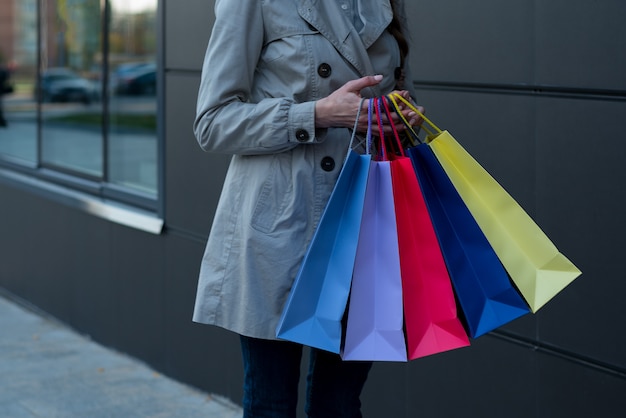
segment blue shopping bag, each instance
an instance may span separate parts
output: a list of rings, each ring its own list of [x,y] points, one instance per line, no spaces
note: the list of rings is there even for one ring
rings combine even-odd
[[[276,337],[339,354],[342,340],[342,319],[344,315],[349,295],[369,169],[371,155],[360,155],[349,149],[347,158],[307,251],[288,298],[277,327]]]
[[[425,198],[454,288],[457,299],[461,307],[470,336],[475,338],[530,312],[529,308],[511,282],[507,273],[487,239],[429,146],[425,144],[421,144],[407,150],[412,161]]]

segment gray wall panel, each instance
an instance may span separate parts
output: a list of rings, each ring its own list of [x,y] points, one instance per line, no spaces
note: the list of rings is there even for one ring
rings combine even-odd
[[[606,0],[592,2],[588,0],[555,0],[551,1],[536,1],[536,81],[541,84],[590,88],[613,89],[626,89],[626,36],[624,36],[624,23],[626,19],[626,3],[622,0]]]
[[[468,92],[423,90],[419,92],[418,102],[426,108],[426,115],[441,129],[448,130],[484,168],[506,188],[528,212],[534,213],[535,142],[534,138],[535,100],[531,97],[512,95],[500,95]]]
[[[165,2],[165,26],[171,30],[165,30],[166,68],[171,69],[200,70],[214,18],[214,0],[170,0]]]
[[[533,49],[534,43],[533,30],[534,8],[533,3],[526,0],[512,0],[504,2],[496,0],[487,0],[469,3],[462,0],[448,0],[435,2],[407,1],[406,5],[414,48],[411,57],[414,79],[462,82],[495,83],[531,83],[533,75]]]
[[[571,362],[549,356],[538,355],[538,370],[539,378],[536,383],[537,397],[537,418],[570,418],[574,417],[615,418],[624,416],[626,408],[626,379],[622,376],[609,375],[604,372],[572,364]]]
[[[110,280],[115,283],[115,299],[113,303],[116,308],[117,328],[117,341],[123,342],[126,351],[132,355],[143,359],[153,365],[162,367],[164,360],[164,341],[163,322],[166,315],[164,276],[166,255],[164,251],[164,236],[157,237],[128,228],[112,225],[111,257],[109,261],[112,265]]]
[[[192,126],[195,114],[195,107],[200,75],[171,73],[166,77],[166,134],[168,139],[166,143],[166,189],[167,227],[203,236],[208,234],[221,189],[230,156],[204,153],[200,148],[193,134]]]
[[[536,405],[530,400],[535,396],[535,388],[525,383],[537,379],[537,367],[535,353],[530,349],[509,344],[485,335],[473,342],[473,346],[412,361],[408,364],[377,364],[372,371],[372,375],[365,388],[364,396],[365,416],[380,417],[421,417],[438,418],[461,417],[502,418],[526,418],[536,416]]]
[[[78,280],[73,273],[90,260],[82,258],[77,250],[83,248],[87,242],[84,238],[78,239],[71,231],[82,228],[87,217],[81,214],[29,193],[0,185],[0,218],[1,258],[0,277],[5,285],[27,300],[65,321],[70,321],[73,317],[73,297],[70,291],[73,281]],[[102,249],[105,243],[95,241],[89,246],[89,251]]]
[[[242,368],[238,337],[234,334],[215,327],[193,323],[191,319],[193,310],[200,259],[204,250],[203,243],[170,234],[166,243],[167,263],[165,274],[166,314],[164,321],[166,338],[164,342],[167,352],[168,363],[165,370],[174,377],[214,393],[219,393],[237,402],[241,399]]]
[[[107,222],[99,221],[88,215],[73,212],[68,214],[73,221],[71,227],[65,228],[63,234],[67,236],[72,245],[53,252],[55,257],[62,257],[61,251],[75,260],[66,271],[56,269],[47,277],[54,277],[55,281],[69,280],[64,286],[64,290],[70,298],[71,316],[70,321],[76,329],[87,330],[92,338],[98,341],[104,341],[111,343],[118,340],[118,326],[119,320],[117,306],[116,281],[112,278],[121,277],[114,273],[114,265],[111,261],[112,257],[112,235],[110,226]],[[46,277],[46,275],[36,276],[36,281]]]
[[[623,140],[623,117],[626,113],[626,103],[583,100],[566,100],[548,99],[540,102],[538,109],[538,177],[537,196],[540,218],[545,221],[545,229],[564,253],[577,263],[584,274],[552,304],[546,307],[546,315],[542,317],[540,329],[542,337],[552,343],[603,361],[614,363],[626,369],[626,336],[609,325],[619,318],[626,318],[626,309],[622,296],[626,291],[620,264],[626,244],[626,223],[623,219],[623,208],[626,203],[626,196],[623,192],[626,178],[623,159],[626,154],[626,144]]]

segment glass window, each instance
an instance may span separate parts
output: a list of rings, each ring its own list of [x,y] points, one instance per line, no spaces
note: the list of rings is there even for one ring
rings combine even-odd
[[[0,68],[0,154],[6,159],[33,166],[37,163],[37,107],[34,95],[34,88],[37,71],[37,0],[21,0],[13,3],[4,3],[0,9]]]
[[[115,190],[115,196],[136,196],[156,202],[158,189],[157,86],[157,0],[16,0],[0,7],[0,76],[8,79],[7,87],[1,88],[0,141],[0,163],[10,161],[37,170],[41,168],[79,179],[94,182],[94,190]]]
[[[100,65],[102,46],[102,17],[100,0],[49,0],[42,3],[42,19],[41,32],[43,49],[41,53],[41,70],[36,88],[42,108],[42,131],[41,164],[44,166],[82,174],[96,178],[101,178],[103,174],[103,149]]]
[[[142,192],[157,195],[157,147],[156,124],[157,105],[156,60],[156,0],[111,0],[111,13],[109,35],[109,125],[108,164],[109,182],[116,185],[135,189]]]

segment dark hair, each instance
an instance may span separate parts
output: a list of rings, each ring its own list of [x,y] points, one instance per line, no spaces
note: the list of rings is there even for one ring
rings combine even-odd
[[[393,13],[393,18],[387,29],[394,37],[398,44],[400,50],[401,60],[401,68],[403,68],[406,57],[409,51],[409,47],[408,42],[404,34],[402,22],[403,17],[399,13],[403,10],[396,5],[397,0],[391,0],[390,2]]]

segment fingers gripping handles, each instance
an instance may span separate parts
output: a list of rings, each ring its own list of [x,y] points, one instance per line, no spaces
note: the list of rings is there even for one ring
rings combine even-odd
[[[418,137],[415,129],[411,126],[402,113],[398,104],[398,101],[403,103],[407,107],[421,117],[421,118],[426,124],[422,123],[420,126],[428,134],[427,143],[443,131],[439,128],[410,102],[398,93],[392,93],[385,97],[392,103],[394,110],[399,116],[407,128],[408,131],[414,140],[421,142]]]

